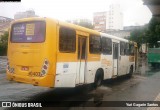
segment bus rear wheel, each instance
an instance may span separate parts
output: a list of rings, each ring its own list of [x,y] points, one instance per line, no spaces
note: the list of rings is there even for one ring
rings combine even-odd
[[[101,71],[97,71],[95,78],[94,85],[95,89],[96,88],[102,85],[103,77],[103,73],[102,75]]]
[[[130,69],[128,76],[129,75],[130,78],[133,74],[133,66],[131,66]]]

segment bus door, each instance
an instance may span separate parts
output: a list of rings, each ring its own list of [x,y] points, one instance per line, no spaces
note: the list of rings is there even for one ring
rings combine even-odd
[[[113,74],[114,76],[118,75],[118,57],[119,53],[118,48],[118,43],[113,43]]]
[[[78,60],[77,73],[76,82],[77,84],[84,83],[85,83],[85,79],[86,67],[87,53],[87,38],[83,36],[78,36]]]
[[[118,65],[118,73],[119,77],[121,75],[127,74],[128,70],[127,72],[128,68],[127,69],[128,65],[128,56],[126,56],[126,53],[127,43],[121,41],[119,44],[119,50],[118,48],[119,52]]]

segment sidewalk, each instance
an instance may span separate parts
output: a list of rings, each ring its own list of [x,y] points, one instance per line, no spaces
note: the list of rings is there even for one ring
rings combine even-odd
[[[7,56],[0,56],[0,60],[3,59],[7,59]]]
[[[4,72],[6,69],[7,61],[7,57],[5,56],[0,56],[0,73]]]

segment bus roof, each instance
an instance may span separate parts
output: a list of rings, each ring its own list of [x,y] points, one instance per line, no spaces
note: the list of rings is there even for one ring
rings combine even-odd
[[[99,32],[95,30],[94,30],[84,27],[70,23],[65,22],[61,21],[58,21],[60,25],[65,26],[76,29],[83,32],[86,32],[94,34],[100,35],[100,32]]]
[[[101,33],[101,35],[109,38],[121,41],[128,42],[130,42],[126,39],[125,39],[115,36],[104,33]]]
[[[96,31],[97,30],[94,30],[87,28],[77,25],[73,24],[58,20],[52,18],[42,17],[32,17],[28,18],[25,18],[16,20],[11,23],[11,24],[19,22],[23,22],[35,20],[47,20],[45,19],[51,20],[59,24],[60,25],[76,29],[80,31],[84,32],[84,31],[89,33],[103,36],[113,39],[125,42],[128,42],[136,44],[136,43],[123,38],[122,38],[108,34]]]

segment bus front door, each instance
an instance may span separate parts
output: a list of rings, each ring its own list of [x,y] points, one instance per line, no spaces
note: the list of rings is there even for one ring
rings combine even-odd
[[[86,67],[87,51],[87,47],[86,42],[87,44],[87,38],[83,36],[78,36],[78,62],[77,69],[76,82],[77,84],[81,84],[85,83],[85,79]]]
[[[118,47],[118,43],[113,43],[113,76],[117,76],[118,74],[118,53],[119,55]]]

